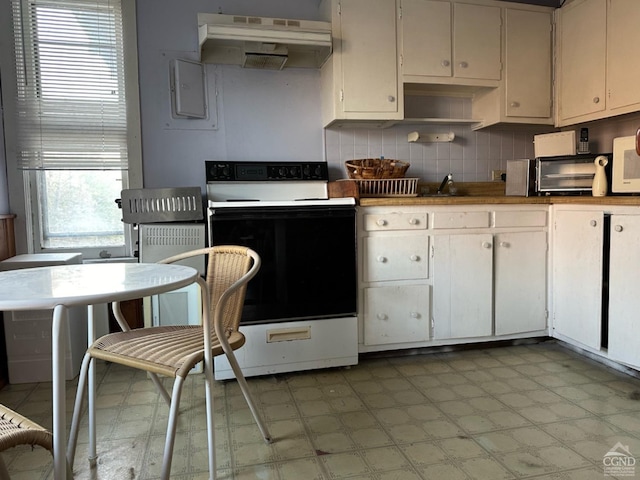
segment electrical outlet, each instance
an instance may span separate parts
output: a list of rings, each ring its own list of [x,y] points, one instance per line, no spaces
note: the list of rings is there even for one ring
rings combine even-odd
[[[492,170],[492,180],[496,181],[497,180],[501,180],[502,176],[502,175],[506,174],[506,171],[504,170]]]

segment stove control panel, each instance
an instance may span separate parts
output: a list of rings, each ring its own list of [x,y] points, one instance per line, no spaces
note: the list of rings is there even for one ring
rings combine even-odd
[[[326,162],[230,162],[206,161],[206,178],[207,182],[237,181],[241,182],[252,181],[285,181],[289,180],[302,181],[328,181],[328,168]]]

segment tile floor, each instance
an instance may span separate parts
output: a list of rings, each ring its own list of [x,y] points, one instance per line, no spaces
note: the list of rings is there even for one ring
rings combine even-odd
[[[625,447],[631,457],[640,457],[640,381],[574,353],[551,340],[544,343],[392,358],[369,358],[349,369],[329,369],[248,379],[256,400],[276,440],[272,445],[264,445],[235,381],[215,383],[218,479],[304,480],[323,479],[380,480],[447,479],[519,479],[523,478],[575,480],[636,477],[635,466],[607,477],[602,466],[605,453]],[[90,471],[86,457],[86,427],[82,431],[74,472],[77,479],[156,479],[159,473],[167,410],[144,375],[122,367],[102,364],[99,369],[98,447],[100,456],[97,469]],[[174,479],[208,479],[202,377],[194,374],[185,386],[172,473]],[[5,386],[0,392],[0,401],[46,426],[50,426],[50,383]],[[15,448],[3,454],[14,480],[51,479],[51,458],[41,449]],[[73,398],[75,382],[68,382],[69,401]]]

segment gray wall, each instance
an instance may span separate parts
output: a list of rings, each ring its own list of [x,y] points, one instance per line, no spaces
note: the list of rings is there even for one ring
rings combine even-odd
[[[243,69],[238,66],[207,65],[209,116],[208,120],[174,119],[171,115],[171,99],[169,85],[169,63],[174,58],[198,60],[197,13],[223,13],[319,20],[318,0],[275,0],[259,2],[244,0],[210,1],[138,0],[137,12],[144,178],[144,186],[149,188],[198,185],[204,189],[204,160],[323,160],[323,132],[321,127],[319,70],[296,69],[273,71]]]

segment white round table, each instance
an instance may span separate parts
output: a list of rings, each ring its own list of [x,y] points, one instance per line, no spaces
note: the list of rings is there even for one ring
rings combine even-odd
[[[53,309],[52,338],[53,427],[54,445],[54,479],[62,480],[66,479],[66,428],[65,375],[64,371],[66,346],[65,328],[68,308],[75,306],[89,306],[89,342],[95,341],[92,305],[134,299],[158,294],[184,287],[197,281],[199,277],[197,270],[191,267],[173,264],[119,263],[94,263],[92,264],[48,266],[0,272],[0,311]]]

